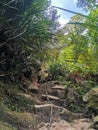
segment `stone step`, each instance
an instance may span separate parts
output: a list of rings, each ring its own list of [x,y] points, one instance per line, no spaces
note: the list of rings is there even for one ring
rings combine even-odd
[[[57,116],[58,115],[61,113],[64,108],[59,106],[57,106],[51,103],[52,104],[46,104],[38,105],[34,105],[34,107],[36,111],[36,112],[41,113],[39,112],[43,113],[43,117],[47,115],[48,113],[48,117],[51,113],[51,109],[52,110],[52,114]]]
[[[60,118],[69,122],[74,121],[72,120],[83,119],[84,117],[84,115],[80,113],[74,113],[63,107],[52,104],[45,104],[41,105],[34,105],[35,108],[37,112],[42,112],[44,114],[48,113],[49,116],[51,112],[52,109],[52,114],[57,116],[56,117],[59,115]]]
[[[66,109],[60,106],[55,105],[52,103],[48,103],[50,104],[46,104],[36,105],[33,106],[37,109],[41,108],[52,107],[61,109],[64,110],[62,109]]]
[[[65,90],[65,86],[63,85],[56,85],[53,87],[51,88],[54,89]]]
[[[33,93],[37,93],[39,90],[39,89],[37,84],[30,84],[28,88],[29,91]]]
[[[71,122],[71,121],[84,118],[84,115],[80,113],[74,113],[70,111],[65,108],[64,108],[60,114],[62,119],[67,120],[65,121]]]
[[[42,99],[47,100],[47,99],[52,100],[59,101],[60,99],[58,97],[50,95],[44,95],[43,93],[42,98]]]
[[[68,91],[66,88],[66,86],[62,85],[57,85],[53,87],[52,88],[53,92],[55,89],[57,96],[58,97],[61,99],[65,99],[66,95]]]

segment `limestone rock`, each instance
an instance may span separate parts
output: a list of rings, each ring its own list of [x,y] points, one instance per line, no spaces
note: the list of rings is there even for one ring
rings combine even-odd
[[[53,122],[51,126],[50,127],[49,123],[47,123],[39,124],[38,130],[49,130],[47,129],[56,130],[95,130],[92,128],[90,128],[91,123],[88,119],[87,122],[85,119],[85,121],[81,119],[77,120],[71,123],[68,122],[63,120],[58,120],[57,122]]]
[[[52,100],[59,101],[59,98],[55,96],[47,95],[42,95],[42,99],[46,99],[47,101],[47,99]]]
[[[95,118],[94,116],[93,122],[94,120],[94,126],[93,124],[94,128],[98,129],[98,114]]]
[[[94,123],[98,122],[98,114],[95,118],[94,116],[94,120],[93,118]]]
[[[87,106],[91,108],[93,108],[97,110],[98,110],[98,88],[94,88],[92,89],[83,96],[83,101],[86,102],[87,102]]]
[[[63,85],[56,85],[53,87],[51,88],[56,91],[57,95],[60,99],[64,99],[65,97],[65,86]]]
[[[61,99],[65,99],[66,95],[65,96],[65,91],[63,90],[57,90],[57,96]]]
[[[36,84],[30,84],[28,88],[29,91],[34,92],[32,93],[38,92],[39,88],[38,90],[38,85]]]
[[[66,109],[62,109],[64,110],[60,113],[61,117],[62,118],[67,121],[69,121],[69,122],[74,120],[83,118],[83,114],[79,113],[74,113]]]
[[[47,117],[51,116],[51,111],[52,109],[52,114],[56,116],[60,114],[60,113],[63,109],[63,107],[60,107],[53,104],[46,104],[42,105],[34,105],[34,106],[36,110],[36,112],[37,112],[41,113],[39,112],[43,113],[43,117],[47,115],[49,116]]]
[[[44,109],[53,107],[54,108],[61,109],[62,111],[63,107],[57,106],[53,104],[45,104],[43,105],[35,105],[35,108],[38,109]]]
[[[33,97],[31,95],[23,93],[17,93],[18,96],[20,96],[24,97],[29,100],[33,101]]]
[[[65,90],[65,89],[64,85],[57,85],[51,88],[55,89],[64,90]]]
[[[12,129],[12,125],[9,124],[2,121],[0,121],[0,130],[16,130],[14,126]]]

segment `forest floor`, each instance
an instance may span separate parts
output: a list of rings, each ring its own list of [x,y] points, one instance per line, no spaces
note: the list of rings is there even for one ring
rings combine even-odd
[[[21,111],[17,110],[17,112],[11,110],[2,105],[1,104],[0,112],[1,118],[0,116],[0,121],[1,125],[0,126],[0,130],[95,130],[92,126],[93,123],[91,119],[86,117],[84,113],[80,112],[73,112],[67,109],[66,106],[66,98],[67,100],[68,96],[72,96],[72,93],[68,93],[68,91],[66,87],[66,85],[63,85],[58,82],[54,81],[50,81],[43,83],[38,86],[35,86],[35,88],[30,87],[30,91],[25,92],[21,91],[18,91],[17,94],[19,96],[19,100],[22,99],[21,103],[24,104],[25,101],[26,104],[26,105]],[[15,100],[18,101],[15,99],[13,103],[14,104],[15,104]],[[28,101],[27,103],[26,101],[27,99]],[[16,108],[19,109],[21,108]]]

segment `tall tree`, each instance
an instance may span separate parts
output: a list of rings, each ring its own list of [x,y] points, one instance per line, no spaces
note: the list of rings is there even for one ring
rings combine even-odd
[[[11,0],[3,0],[5,1],[0,1],[0,21],[1,19],[0,26],[0,73],[2,77],[2,73],[5,74],[11,73],[12,75],[16,71],[21,73],[22,69],[26,68],[28,66],[33,66],[33,64],[37,64],[36,62],[38,57],[38,59],[42,58],[42,55],[41,55],[49,43],[51,43],[51,39],[53,38],[53,30],[52,32],[51,26],[56,28],[55,24],[52,23],[56,22],[56,18],[54,17],[57,17],[55,11],[51,11],[49,8],[51,3],[47,0]],[[37,65],[34,66],[37,68]],[[50,17],[50,13],[52,17]],[[19,72],[18,70],[19,68]]]
[[[94,9],[98,7],[98,1],[96,0],[78,0],[77,4],[79,8],[80,7],[81,7],[88,10],[89,9]]]

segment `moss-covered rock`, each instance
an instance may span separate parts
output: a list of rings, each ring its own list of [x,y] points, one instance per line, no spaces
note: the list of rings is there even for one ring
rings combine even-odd
[[[2,121],[0,121],[0,130],[17,130],[17,129],[13,127],[9,124]]]
[[[8,124],[13,127],[18,128],[16,129],[25,128],[27,130],[27,129],[30,130],[28,129],[32,128],[38,124],[35,123],[38,123],[38,116],[37,118],[34,114],[23,112],[17,112],[9,110],[6,106],[2,105],[1,107],[0,105],[0,121],[5,122],[7,124]],[[1,130],[14,130],[12,129],[0,129]],[[7,127],[3,126],[3,124],[1,126],[6,128]]]
[[[94,116],[93,122],[94,120],[94,128],[98,129],[98,114],[95,118]]]
[[[98,88],[96,87],[94,88],[93,88],[83,96],[83,101],[86,102],[88,107],[91,108],[98,110]]]

